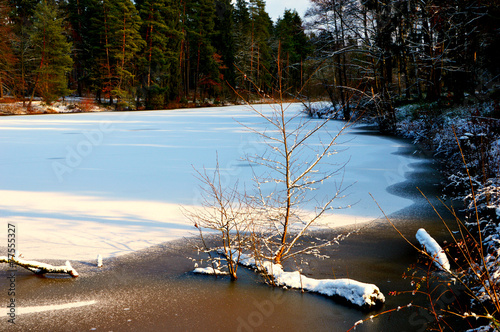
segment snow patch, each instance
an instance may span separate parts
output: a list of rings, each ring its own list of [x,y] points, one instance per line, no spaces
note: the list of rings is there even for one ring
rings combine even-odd
[[[144,200],[111,199],[97,196],[85,196],[46,192],[9,191],[0,190],[0,210],[8,221],[17,225],[19,242],[18,249],[24,256],[35,259],[90,260],[94,262],[99,253],[104,257],[112,257],[134,252],[166,241],[178,239],[190,234],[195,229],[183,215],[178,205]]]

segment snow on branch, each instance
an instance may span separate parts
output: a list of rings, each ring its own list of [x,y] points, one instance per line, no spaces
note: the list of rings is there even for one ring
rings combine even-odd
[[[66,261],[66,265],[59,266],[55,266],[48,264],[35,261],[30,261],[19,258],[17,254],[16,256],[9,258],[5,256],[0,256],[0,263],[15,263],[15,264],[25,268],[36,274],[57,273],[63,273],[68,274],[73,277],[78,277],[79,275],[77,271],[72,267],[69,261]]]
[[[450,272],[450,264],[448,259],[444,251],[436,241],[427,233],[425,229],[421,228],[416,232],[416,237],[420,244],[429,255],[430,255],[436,266],[445,271]]]

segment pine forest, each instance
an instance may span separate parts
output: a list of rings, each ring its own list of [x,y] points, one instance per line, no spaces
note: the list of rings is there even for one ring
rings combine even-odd
[[[294,10],[287,10],[274,23],[266,11],[264,0],[202,0],[198,1],[98,0],[0,0],[0,30],[3,37],[0,41],[0,96],[23,100],[24,106],[29,108],[32,98],[40,98],[48,104],[64,96],[92,97],[98,102],[113,105],[117,109],[152,109],[215,104],[277,97],[301,99],[324,97],[345,106],[343,117],[348,119],[352,110],[361,109],[377,117],[388,130],[394,125],[394,105],[403,100],[423,100],[448,104],[462,103],[468,95],[479,99],[481,93],[494,93],[500,71],[500,64],[494,59],[500,48],[498,25],[500,6],[496,1],[435,0],[383,1],[371,0],[312,0],[304,19]]]

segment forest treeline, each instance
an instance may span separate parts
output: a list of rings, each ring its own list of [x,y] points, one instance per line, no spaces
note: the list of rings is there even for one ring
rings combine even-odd
[[[270,93],[275,81],[275,55],[280,39],[287,64],[303,62],[313,51],[304,30],[302,20],[296,12],[287,11],[275,25],[265,10],[264,0],[237,1],[233,6],[230,0],[183,0],[179,1],[161,0],[157,1],[141,0],[74,0],[65,1],[43,0],[0,0],[1,29],[0,66],[1,94],[27,98],[34,94],[49,102],[69,93],[85,96],[90,95],[110,103],[142,103],[148,109],[161,108],[172,102],[202,102],[208,99],[213,101],[233,95],[233,89]],[[294,87],[301,84],[299,72],[290,65],[287,72]]]
[[[6,95],[24,100],[37,96],[49,103],[70,93],[125,107],[132,105],[152,109],[163,108],[172,103],[193,103],[214,102],[235,98],[235,92],[244,97],[257,96],[276,96],[277,90],[291,97],[305,97],[328,96],[332,102],[343,106],[343,117],[349,118],[354,109],[363,109],[374,114],[390,128],[394,114],[394,103],[403,99],[412,99],[461,103],[466,95],[479,97],[478,93],[494,91],[500,74],[500,64],[497,60],[500,53],[500,5],[498,1],[470,0],[313,0],[304,20],[294,11],[288,10],[274,23],[265,10],[265,0],[182,0],[178,1],[120,0],[0,0],[0,97]]]

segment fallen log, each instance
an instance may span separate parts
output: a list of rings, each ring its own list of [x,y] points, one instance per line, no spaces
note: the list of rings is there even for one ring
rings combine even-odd
[[[271,277],[276,285],[286,288],[293,288],[321,294],[328,296],[333,296],[340,297],[355,305],[366,309],[376,307],[385,304],[385,297],[376,285],[361,282],[351,279],[344,278],[340,279],[315,279],[304,276],[299,271],[289,272],[284,271],[282,264],[277,264],[267,261],[257,262],[252,255],[241,253],[239,263],[244,266],[254,268],[263,273]],[[235,251],[233,257],[237,256]],[[223,251],[218,252],[223,253]]]
[[[5,256],[0,256],[0,263],[7,263],[11,264],[14,263],[17,265],[27,269],[36,274],[57,273],[61,273],[68,274],[73,277],[78,277],[79,275],[77,271],[72,267],[69,261],[66,261],[66,265],[58,266],[54,266],[49,264],[43,263],[36,261],[30,261],[19,258],[18,255],[9,258]]]
[[[421,228],[416,232],[416,237],[420,244],[423,248],[429,255],[432,259],[437,267],[447,272],[450,272],[450,264],[448,259],[444,251],[436,241],[427,233],[425,229]]]

